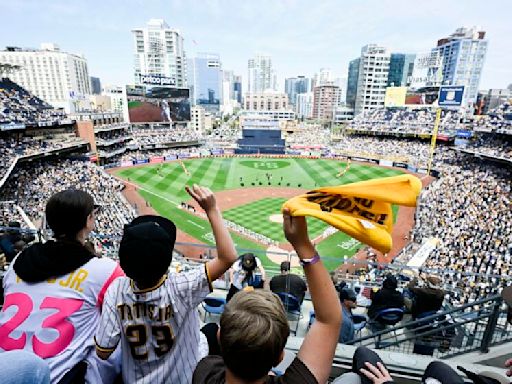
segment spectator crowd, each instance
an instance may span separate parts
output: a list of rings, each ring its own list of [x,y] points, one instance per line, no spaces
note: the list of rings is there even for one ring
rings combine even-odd
[[[57,123],[61,120],[66,118],[66,114],[62,111],[54,109],[48,104],[39,98],[35,96],[7,78],[2,78],[0,81],[0,124],[21,123],[28,125],[52,125]]]
[[[99,167],[89,162],[65,160],[59,160],[50,162],[43,161],[20,166],[12,173],[1,191],[1,200],[15,201],[34,223],[40,224],[44,210],[44,206],[50,195],[56,191],[68,188],[75,188],[90,191],[101,208],[97,220],[95,241],[102,251],[108,254],[115,252],[123,226],[133,218],[135,213],[129,204],[120,193],[123,187],[121,183],[106,173]]]
[[[402,134],[406,133],[411,134],[429,134],[432,130],[436,115],[434,109],[419,109],[415,110],[395,109],[375,109],[357,115],[352,122],[348,125],[348,129],[375,132],[385,132],[389,134],[397,133]],[[439,133],[443,133],[452,132],[459,128],[459,124],[462,116],[458,112],[447,110],[443,110],[439,128]]]

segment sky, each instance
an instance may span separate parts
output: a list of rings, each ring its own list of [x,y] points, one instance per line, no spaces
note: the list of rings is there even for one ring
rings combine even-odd
[[[103,0],[0,0],[0,8],[3,17],[0,26],[0,47],[13,46],[38,48],[41,42],[55,42],[63,51],[82,54],[88,59],[89,75],[100,77],[102,84],[125,85],[133,82],[133,39],[131,29],[144,26],[150,18],[162,18],[173,28],[180,30],[184,37],[187,56],[192,57],[198,52],[211,52],[220,54],[223,68],[247,78],[247,60],[257,53],[271,54],[280,89],[284,89],[284,78],[300,75],[312,76],[322,68],[330,68],[336,77],[346,77],[349,61],[359,56],[362,45],[374,43],[388,47],[392,52],[411,53],[427,52],[434,46],[439,38],[446,37],[461,26],[479,26],[486,31],[489,45],[479,89],[503,88],[512,83],[512,0],[434,0],[424,1],[396,0]]]

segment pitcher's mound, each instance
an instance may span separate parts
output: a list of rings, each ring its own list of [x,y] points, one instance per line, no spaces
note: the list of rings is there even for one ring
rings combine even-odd
[[[282,214],[276,214],[269,216],[269,220],[272,222],[282,224],[283,222],[283,218]]]

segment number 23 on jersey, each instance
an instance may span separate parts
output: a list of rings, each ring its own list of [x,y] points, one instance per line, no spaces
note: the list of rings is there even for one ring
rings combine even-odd
[[[34,334],[32,337],[32,346],[33,352],[42,358],[50,358],[55,356],[64,350],[72,342],[75,332],[74,326],[68,318],[82,307],[83,300],[67,298],[46,297],[42,301],[38,310],[51,309],[56,310],[56,312],[47,316],[42,322],[42,324],[34,324]],[[28,319],[34,308],[33,302],[30,296],[24,293],[17,292],[6,295],[2,312],[6,312],[11,306],[17,307],[17,312],[6,322],[0,326],[0,348],[7,350],[25,349],[28,339],[27,334],[23,332],[17,339],[9,335]],[[35,334],[39,327],[42,329],[52,329],[57,331],[58,337],[51,342],[45,342],[39,339]]]

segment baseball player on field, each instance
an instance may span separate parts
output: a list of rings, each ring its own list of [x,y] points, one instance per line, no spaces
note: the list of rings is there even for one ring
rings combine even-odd
[[[212,290],[211,283],[227,271],[237,258],[233,242],[225,226],[214,196],[209,189],[195,185],[186,190],[204,210],[210,222],[217,246],[217,257],[204,265],[186,272],[178,273],[169,272],[176,235],[176,227],[172,221],[158,216],[140,216],[125,227],[119,250],[120,263],[127,276],[116,280],[106,292],[101,319],[95,337],[97,354],[102,359],[108,358],[120,341],[122,348],[122,374],[124,383],[161,383],[188,384],[199,359],[200,327],[197,307]]]

